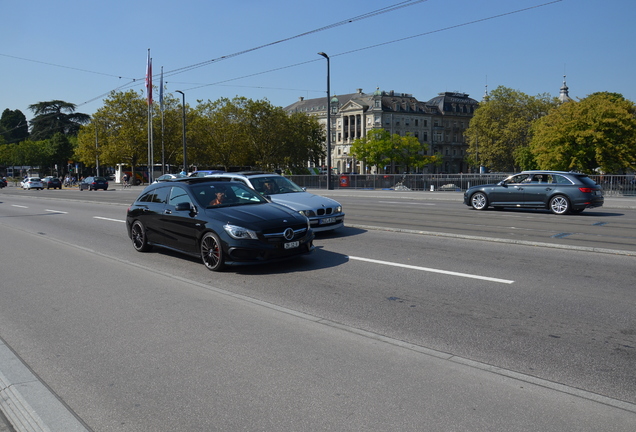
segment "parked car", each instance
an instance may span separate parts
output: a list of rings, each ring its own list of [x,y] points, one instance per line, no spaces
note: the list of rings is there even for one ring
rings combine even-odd
[[[100,189],[107,190],[109,185],[108,181],[103,177],[87,177],[83,180],[79,182],[79,190],[82,191],[86,189],[90,191],[96,190]]]
[[[49,189],[53,188],[54,189],[62,189],[62,184],[61,180],[57,177],[52,176],[48,176],[43,179],[42,180],[43,186]]]
[[[195,171],[191,173],[190,173],[189,177],[203,177],[214,174],[224,173],[224,171],[218,170],[203,170],[199,171]]]
[[[218,271],[229,265],[261,263],[290,258],[312,252],[314,235],[305,216],[286,207],[270,202],[244,184],[236,182],[224,182],[205,177],[180,179],[150,184],[128,209],[126,223],[128,235],[137,251],[146,252],[156,245],[201,258],[208,270]]]
[[[1,178],[0,179],[0,189],[1,189],[7,186],[8,184],[6,180],[7,179]]]
[[[157,183],[158,182],[171,180],[179,178],[185,178],[189,176],[185,175],[179,173],[177,174],[165,174],[155,179],[153,183]]]
[[[242,172],[238,173],[231,173],[213,174],[207,177],[227,181],[239,181],[260,193],[273,202],[286,206],[306,216],[310,221],[312,229],[317,232],[334,230],[343,226],[345,216],[340,203],[332,199],[310,193],[285,177],[274,173],[252,172]]]
[[[520,208],[536,208],[549,209],[555,214],[559,215],[580,213],[587,208],[600,207],[604,202],[603,189],[584,173],[553,171],[535,171],[525,171],[511,176],[498,183],[471,187],[464,193],[464,204],[468,205],[477,210],[484,210],[491,206],[495,208],[513,207]]]
[[[21,186],[24,190],[29,189],[37,189],[42,190],[43,188],[43,184],[40,178],[38,177],[27,177],[21,182]]]

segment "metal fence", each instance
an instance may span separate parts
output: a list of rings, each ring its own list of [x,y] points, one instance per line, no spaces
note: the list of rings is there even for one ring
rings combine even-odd
[[[362,175],[358,174],[340,175],[333,175],[332,180],[335,189],[364,189],[430,191],[450,191],[463,192],[471,186],[496,183],[508,177],[512,173],[490,173],[486,174],[394,174]],[[632,196],[636,195],[636,180],[634,174],[630,175],[590,175],[591,178],[603,187],[605,195]],[[288,177],[302,187],[317,189],[327,189],[327,175],[294,175]]]

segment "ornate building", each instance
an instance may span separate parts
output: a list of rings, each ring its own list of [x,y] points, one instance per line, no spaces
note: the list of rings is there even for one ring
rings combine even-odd
[[[351,154],[351,146],[354,140],[364,137],[369,130],[382,128],[393,134],[414,136],[428,148],[426,155],[440,154],[442,158],[441,165],[429,165],[422,170],[423,173],[457,173],[470,171],[465,159],[467,147],[463,134],[479,103],[464,93],[444,92],[426,102],[419,101],[410,94],[382,91],[378,89],[372,94],[365,94],[359,88],[356,93],[334,96],[330,99],[332,142],[332,166],[339,172],[373,173],[376,167],[366,167],[363,161],[357,161]],[[297,102],[285,108],[288,113],[301,112],[317,116],[320,122],[326,125],[328,104],[326,98],[308,99],[300,98]],[[378,172],[402,172],[401,167],[378,167]]]

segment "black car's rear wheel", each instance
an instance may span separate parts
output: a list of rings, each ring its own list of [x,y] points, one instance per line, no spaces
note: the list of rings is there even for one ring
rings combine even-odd
[[[203,237],[200,244],[201,257],[204,265],[211,271],[221,271],[225,266],[225,259],[220,240],[216,233],[208,232]]]
[[[485,193],[481,192],[475,192],[471,197],[471,206],[476,210],[485,210],[488,206],[488,199]]]
[[[550,210],[555,214],[562,215],[570,213],[571,209],[570,203],[566,196],[560,195],[556,195],[550,199],[549,206]]]
[[[134,249],[140,252],[144,252],[149,251],[152,247],[148,244],[146,234],[145,228],[140,221],[135,221],[132,226],[131,230],[131,234],[132,242]]]

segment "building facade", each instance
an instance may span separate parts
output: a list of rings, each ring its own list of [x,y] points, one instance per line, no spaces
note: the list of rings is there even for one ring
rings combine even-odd
[[[464,93],[444,92],[426,102],[419,101],[410,94],[377,90],[371,94],[366,94],[359,88],[356,93],[332,96],[328,104],[327,98],[308,99],[300,98],[296,103],[284,108],[288,113],[303,112],[309,115],[315,115],[326,128],[327,116],[327,109],[331,110],[331,128],[332,166],[338,173],[353,172],[361,174],[368,173],[403,173],[403,166],[369,167],[362,161],[356,160],[351,153],[351,146],[356,139],[365,137],[370,130],[382,128],[393,134],[414,136],[427,148],[426,155],[441,155],[441,163],[424,167],[420,172],[427,173],[450,173],[469,172],[470,168],[465,160],[467,148],[463,134],[479,103]],[[323,166],[328,166],[325,160]]]

